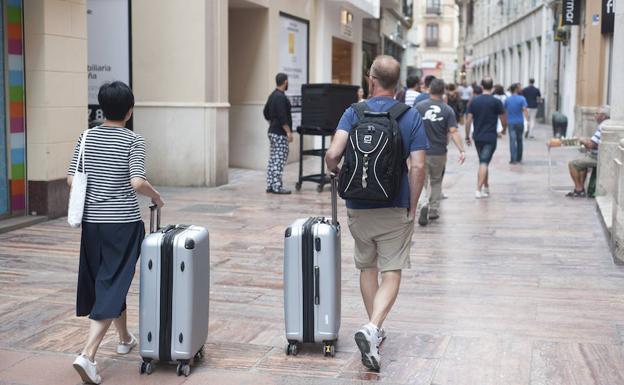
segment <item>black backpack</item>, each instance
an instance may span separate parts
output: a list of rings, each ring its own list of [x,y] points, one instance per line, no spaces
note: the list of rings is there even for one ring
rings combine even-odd
[[[401,180],[406,167],[407,155],[403,147],[403,141],[397,120],[411,107],[401,103],[397,103],[386,112],[370,112],[365,101],[351,105],[359,120],[350,131],[339,180],[339,194],[344,199],[363,201],[390,202],[394,201],[400,190]]]

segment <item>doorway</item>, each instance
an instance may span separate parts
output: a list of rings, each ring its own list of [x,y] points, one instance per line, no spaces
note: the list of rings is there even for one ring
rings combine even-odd
[[[347,41],[333,37],[332,40],[332,83],[337,84],[352,84],[352,58],[353,44]]]

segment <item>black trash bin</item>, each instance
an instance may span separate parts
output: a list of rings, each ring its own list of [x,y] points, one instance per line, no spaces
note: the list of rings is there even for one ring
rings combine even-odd
[[[302,89],[302,110],[301,125],[296,129],[300,136],[299,176],[295,187],[298,192],[301,188],[303,182],[313,182],[318,184],[317,191],[322,192],[325,184],[330,182],[325,170],[324,158],[326,151],[326,137],[332,136],[343,113],[351,104],[357,102],[357,92],[359,86],[334,84],[303,84]],[[303,159],[305,155],[320,157],[320,174],[303,175]],[[321,137],[321,148],[303,150],[304,137],[308,135]]]
[[[566,116],[560,112],[557,111],[553,113],[552,118],[553,136],[557,138],[565,137],[567,130],[568,120]]]

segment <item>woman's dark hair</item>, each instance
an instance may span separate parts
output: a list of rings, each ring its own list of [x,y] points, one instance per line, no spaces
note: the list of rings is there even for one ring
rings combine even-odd
[[[505,95],[505,92],[503,86],[499,84],[495,84],[497,85],[494,85],[494,92],[492,92],[496,95]]]
[[[124,83],[120,81],[116,81],[104,84],[100,87],[98,95],[98,101],[106,119],[116,121],[124,120],[129,110],[134,107],[134,96],[131,89]]]
[[[477,85],[473,87],[474,94],[477,95],[481,95],[483,92],[483,90],[481,86]]]

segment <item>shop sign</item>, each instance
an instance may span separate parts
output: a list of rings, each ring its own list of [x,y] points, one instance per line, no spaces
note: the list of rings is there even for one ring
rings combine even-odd
[[[614,31],[614,18],[615,20],[614,6],[615,0],[602,0],[602,19],[601,30],[602,34],[612,34]]]
[[[562,0],[563,2],[562,17],[563,21],[563,25],[580,25],[580,0]]]
[[[88,91],[89,121],[103,119],[103,114],[99,106],[97,97],[100,86],[106,82],[121,81],[131,86],[130,15],[130,0],[87,0],[87,9],[88,51]]]
[[[302,85],[308,83],[309,67],[309,21],[289,15],[284,13],[280,13],[279,32],[279,46],[278,61],[279,65],[278,72],[282,72],[288,75],[288,82],[289,86],[286,94],[290,101],[292,106],[293,129],[300,125],[301,119],[301,115]]]
[[[353,26],[352,28],[353,20],[353,14],[348,11],[343,9],[342,11],[341,9],[341,32],[342,36],[349,38],[353,38]]]

